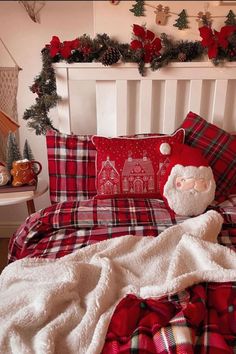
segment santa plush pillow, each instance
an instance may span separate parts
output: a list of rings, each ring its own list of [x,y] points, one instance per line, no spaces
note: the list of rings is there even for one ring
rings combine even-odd
[[[165,143],[160,146],[160,152],[163,154],[168,156],[170,161],[160,187],[163,198],[171,209],[178,215],[189,216],[195,216],[204,212],[208,206],[214,199],[216,186],[214,176],[212,170],[207,161],[199,150],[184,144],[176,144],[170,148],[170,144]]]

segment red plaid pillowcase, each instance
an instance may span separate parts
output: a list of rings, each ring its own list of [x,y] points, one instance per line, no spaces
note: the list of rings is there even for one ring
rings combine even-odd
[[[71,135],[63,134],[52,130],[47,132],[46,138],[50,187],[50,198],[52,203],[67,201],[81,200],[88,199],[96,195],[95,178],[95,159],[96,151],[91,139],[91,135]]]
[[[233,186],[230,190],[230,194],[236,194],[236,184],[234,185]],[[236,132],[231,132],[231,136],[232,135],[236,137]]]
[[[232,187],[236,182],[236,137],[228,133],[215,125],[208,122],[193,112],[189,112],[181,126],[181,128],[185,128],[185,143],[196,148],[200,149],[207,160],[213,171],[216,182],[216,199],[221,201],[229,195]]]
[[[88,199],[93,197],[97,194],[96,185],[95,163],[96,149],[91,140],[92,135],[71,135],[65,134],[52,130],[47,132],[46,138],[50,189],[50,198],[52,203],[55,203],[65,201],[72,201]],[[161,134],[136,134],[128,137],[137,137],[142,138],[150,136],[161,136]],[[182,140],[183,138],[184,130],[182,130]]]

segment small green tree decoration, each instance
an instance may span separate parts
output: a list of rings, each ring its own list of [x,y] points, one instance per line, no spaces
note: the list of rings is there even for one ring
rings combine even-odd
[[[7,146],[6,157],[6,161],[7,169],[8,169],[10,173],[11,168],[12,170],[12,165],[13,161],[16,161],[22,159],[22,154],[21,156],[20,150],[17,143],[15,135],[13,132],[9,132],[7,140]]]
[[[179,16],[177,20],[176,19],[176,23],[173,26],[177,27],[179,30],[186,29],[188,28],[188,24],[186,11],[183,9],[179,15],[177,16]]]
[[[231,10],[230,10],[226,17],[227,17],[227,20],[225,22],[226,25],[236,25],[235,15],[233,11]]]
[[[140,0],[136,0],[136,4],[134,4],[132,9],[131,9],[128,11],[133,12],[134,16],[138,16],[137,17],[141,16],[145,16],[144,13],[144,1]]]
[[[34,156],[32,152],[32,150],[26,138],[24,145],[23,152],[23,158],[26,159],[30,160],[34,160]]]

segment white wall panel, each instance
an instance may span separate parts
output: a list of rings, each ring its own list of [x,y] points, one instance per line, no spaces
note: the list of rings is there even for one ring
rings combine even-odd
[[[116,135],[125,135],[127,134],[128,124],[128,117],[129,119],[128,112],[128,93],[127,80],[117,80],[116,83]]]
[[[176,114],[177,94],[177,80],[166,80],[165,88],[164,107],[164,111],[163,132],[165,133],[171,133],[175,130]]]
[[[143,80],[141,81],[140,90],[139,105],[138,126],[138,132],[141,133],[147,133],[151,131],[152,121],[152,80]]]
[[[57,93],[61,98],[59,102],[58,103],[58,111],[60,112],[58,120],[59,126],[59,130],[65,133],[70,133],[71,131],[71,120],[70,103],[69,82],[68,68],[56,68],[57,84]]]
[[[202,91],[202,80],[192,80],[190,81],[189,96],[189,100],[188,109],[198,114],[200,114],[201,107]]]
[[[96,81],[96,106],[97,134],[112,136],[130,133],[152,132],[171,133],[179,126],[189,110],[201,114],[208,122],[213,122],[227,130],[236,130],[236,121],[231,119],[233,113],[228,109],[229,101],[233,105],[235,95],[236,71],[236,63],[227,63],[224,68],[219,69],[209,62],[171,64],[168,68],[153,72],[148,69],[146,76],[141,77],[135,64],[118,64],[113,67],[105,67],[98,63],[67,64],[61,63],[55,65],[58,73],[58,88],[63,100],[59,105],[60,129],[67,132],[70,126],[66,120],[71,111],[66,103],[69,94],[68,81],[73,80],[81,80]]]
[[[211,121],[219,126],[223,127],[223,121],[225,113],[227,94],[228,80],[216,80],[215,83],[214,94],[213,98],[212,113]]]

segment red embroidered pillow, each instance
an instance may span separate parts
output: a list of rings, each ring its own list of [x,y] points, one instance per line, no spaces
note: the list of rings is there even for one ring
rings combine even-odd
[[[52,130],[47,132],[46,139],[47,147],[48,163],[50,192],[50,199],[52,203],[67,201],[71,201],[87,199],[91,198],[97,194],[96,185],[95,163],[96,149],[91,140],[92,135],[73,135],[65,134]],[[157,134],[138,134],[127,137],[134,137],[141,138],[149,136],[157,136]],[[182,135],[184,132],[182,129]]]
[[[50,198],[52,203],[66,201],[70,201],[88,199],[96,195],[95,178],[95,160],[96,150],[91,140],[92,135],[71,135],[63,134],[52,130],[47,132],[46,139],[47,146],[48,164],[50,188]]]
[[[196,148],[200,149],[207,160],[213,171],[216,183],[216,199],[221,201],[226,198],[230,193],[231,188],[236,184],[236,136],[230,134],[215,125],[208,122],[193,112],[189,112],[181,126],[181,127],[185,129],[185,143]]]
[[[182,143],[184,139],[184,133],[181,128],[173,135],[165,135],[157,137],[138,138],[109,138],[97,136],[93,136],[92,140],[97,150],[96,165],[96,177],[97,195],[101,197],[127,196],[128,197],[160,197],[160,181],[168,165],[169,161],[167,156],[160,154],[160,145],[165,142],[171,145],[177,142]]]

